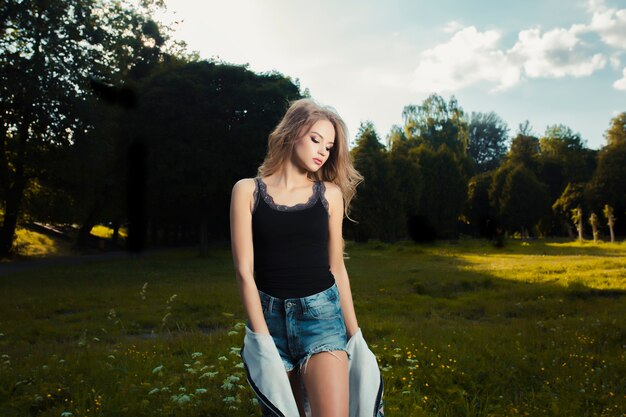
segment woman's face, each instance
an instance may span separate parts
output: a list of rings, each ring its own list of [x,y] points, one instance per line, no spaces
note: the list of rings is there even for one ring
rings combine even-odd
[[[328,159],[334,145],[335,133],[333,124],[327,120],[319,120],[312,125],[297,141],[294,150],[295,162],[310,172],[315,172],[321,168]]]

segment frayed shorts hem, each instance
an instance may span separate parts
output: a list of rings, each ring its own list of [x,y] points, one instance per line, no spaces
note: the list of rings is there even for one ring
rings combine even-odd
[[[350,359],[350,355],[347,350],[345,346],[339,346],[324,344],[326,345],[321,345],[313,349],[309,352],[301,359],[297,365],[298,370],[301,375],[306,371],[306,366],[310,358],[314,355],[320,353],[327,352],[340,359],[332,352],[337,351],[341,351],[346,352],[348,360]]]

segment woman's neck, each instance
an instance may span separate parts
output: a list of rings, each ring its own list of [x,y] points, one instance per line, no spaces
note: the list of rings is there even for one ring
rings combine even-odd
[[[308,187],[313,180],[308,177],[308,171],[295,166],[291,163],[285,163],[275,172],[269,176],[270,180],[270,186],[280,188],[286,190],[292,190],[304,187]]]

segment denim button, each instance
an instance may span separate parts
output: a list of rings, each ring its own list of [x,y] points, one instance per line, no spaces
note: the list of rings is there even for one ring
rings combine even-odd
[[[287,302],[287,307],[292,307],[293,305],[293,303],[291,302]]]

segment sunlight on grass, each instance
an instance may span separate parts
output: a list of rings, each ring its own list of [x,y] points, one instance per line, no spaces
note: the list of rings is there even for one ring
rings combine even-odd
[[[600,244],[571,242],[561,243],[548,243],[535,244],[538,252],[542,252],[542,246],[559,249],[576,249],[575,251],[562,254],[547,254],[543,253],[527,254],[498,253],[484,254],[456,254],[456,258],[467,263],[462,269],[475,272],[486,273],[501,279],[535,283],[554,283],[567,286],[573,283],[584,282],[585,286],[598,289],[626,289],[626,244]],[[600,249],[604,252],[604,256],[587,253],[587,249]],[[522,242],[518,246],[531,248],[534,243]]]
[[[550,247],[561,248],[599,248],[603,250],[610,251],[614,251],[619,252],[626,253],[626,241],[621,241],[614,242],[599,240],[597,243],[592,240],[583,240],[582,242],[575,240],[576,241],[554,242],[546,242],[545,245]]]
[[[60,241],[60,240],[53,239],[43,234],[36,232],[18,228],[16,231],[15,250],[18,253],[23,256],[34,257],[57,256],[63,256],[72,254],[70,243]]]
[[[90,233],[95,236],[102,238],[108,239],[112,238],[113,234],[113,229],[103,225],[96,225],[91,229]],[[119,236],[120,237],[125,239],[127,236],[127,232],[125,228],[120,228],[118,232]]]

